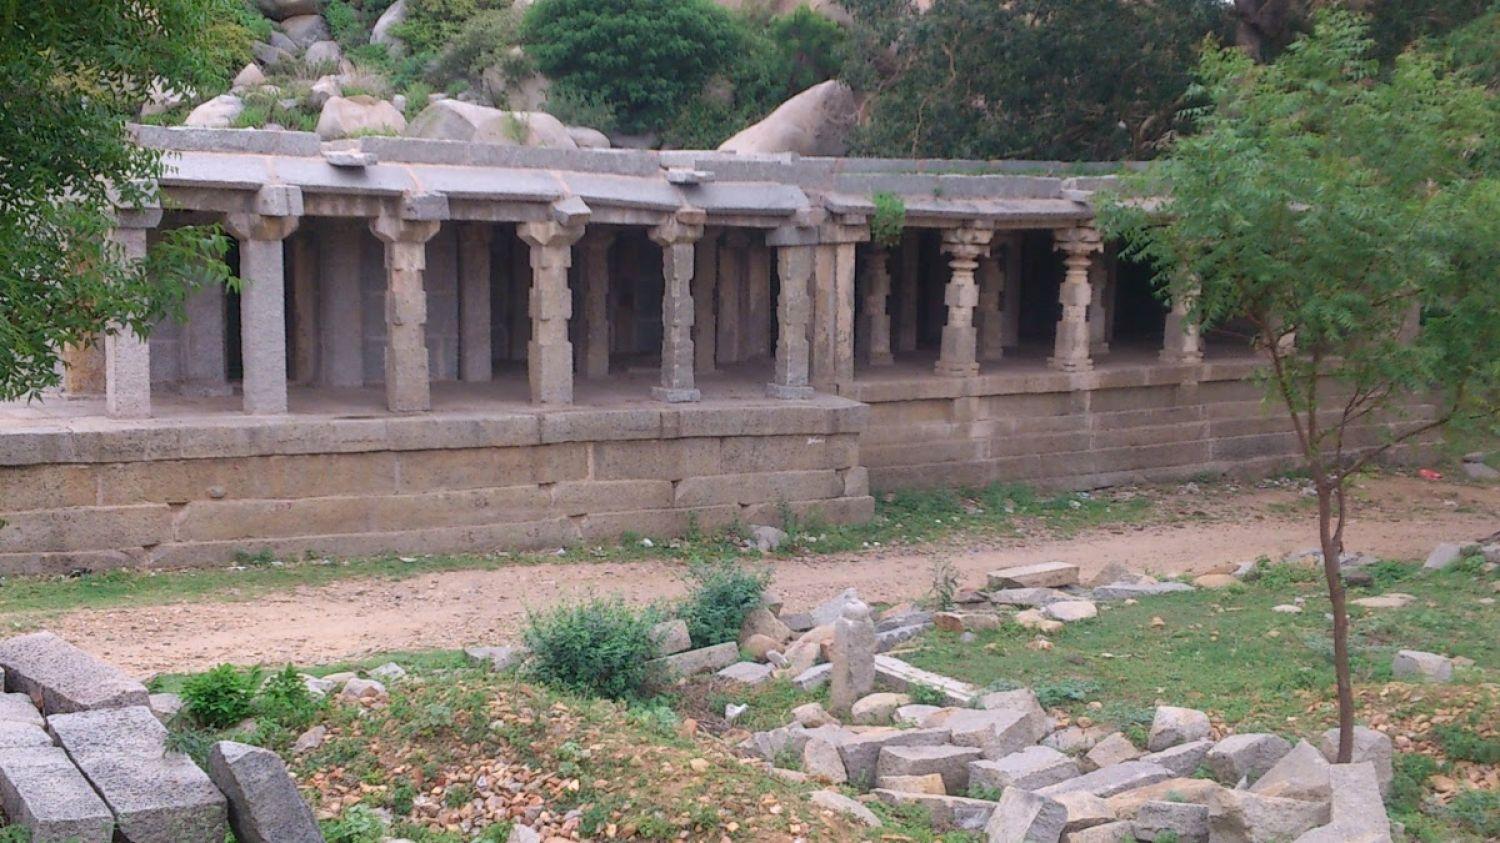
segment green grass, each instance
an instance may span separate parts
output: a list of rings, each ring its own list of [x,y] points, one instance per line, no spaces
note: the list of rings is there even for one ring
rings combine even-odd
[[[761,554],[741,548],[745,527],[733,526],[709,535],[693,530],[688,536],[642,544],[639,536],[629,536],[614,546],[578,546],[551,552],[488,555],[384,556],[350,560],[279,560],[269,554],[241,554],[233,567],[165,573],[119,570],[74,577],[13,577],[0,579],[0,614],[8,616],[14,629],[24,628],[51,614],[82,609],[206,600],[247,602],[267,594],[355,579],[395,581],[427,574],[461,570],[492,570],[521,565],[659,560],[688,562],[740,557],[759,558]],[[818,553],[831,553],[936,540],[957,535],[1015,535],[1020,524],[1036,525],[1066,535],[1095,525],[1141,521],[1151,513],[1152,505],[1143,495],[1127,501],[1113,501],[1083,493],[1046,496],[1023,486],[999,485],[978,491],[949,490],[895,493],[877,501],[875,517],[866,524],[829,526],[815,519],[789,519],[791,537],[772,558]]]

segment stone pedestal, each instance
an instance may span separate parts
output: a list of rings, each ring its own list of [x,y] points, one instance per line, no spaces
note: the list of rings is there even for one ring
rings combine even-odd
[[[694,367],[695,355],[692,331],[696,314],[692,286],[695,263],[695,244],[703,236],[702,211],[691,215],[680,212],[676,217],[652,229],[649,236],[662,248],[664,281],[662,322],[661,385],[652,388],[652,395],[659,400],[675,403],[697,401],[702,396],[695,385]]]
[[[891,277],[889,269],[889,253],[885,247],[876,245],[868,250],[869,265],[866,294],[863,303],[863,334],[865,338],[865,362],[871,366],[888,366],[894,363],[891,347],[891,321],[887,308],[891,290]]]
[[[583,234],[583,226],[566,226],[554,221],[521,223],[517,233],[529,245],[532,282],[530,293],[531,338],[527,346],[528,370],[532,402],[540,404],[570,404],[573,400],[573,351],[568,336],[568,322],[572,314],[571,294],[568,285],[568,273],[572,260],[572,247]]]
[[[321,347],[319,359],[320,381],[328,387],[359,387],[365,383],[363,351],[364,330],[361,282],[362,247],[365,237],[364,226],[352,221],[326,221],[320,226],[319,273]]]
[[[247,414],[280,414],[287,412],[287,336],[285,310],[285,270],[283,242],[298,226],[298,216],[246,213],[227,216],[226,229],[240,242],[242,380],[243,408]]]
[[[486,223],[465,223],[458,230],[459,316],[459,379],[468,382],[486,382],[492,379],[493,369],[491,330],[491,226]]]
[[[792,399],[809,398],[814,394],[809,382],[809,362],[810,350],[807,336],[811,305],[809,290],[812,277],[815,247],[809,232],[808,243],[800,242],[803,238],[797,230],[774,232],[767,240],[776,250],[780,283],[778,302],[778,330],[773,381],[767,385],[767,394],[773,398]]]
[[[104,336],[104,357],[106,409],[109,416],[115,418],[145,418],[151,415],[150,370],[149,342],[123,325],[113,325]],[[148,231],[160,223],[161,210],[151,211],[123,211],[118,215],[116,227],[111,231],[110,238],[117,249],[119,259],[133,264],[146,259]]]
[[[1101,250],[1101,242],[1098,234],[1093,228],[1077,227],[1055,231],[1054,248],[1064,253],[1065,275],[1060,287],[1061,314],[1056,331],[1054,355],[1048,360],[1053,369],[1069,372],[1091,371],[1089,312],[1093,297],[1089,277],[1089,271],[1093,255]]]
[[[945,288],[944,301],[948,311],[947,321],[942,330],[940,355],[935,368],[937,375],[951,377],[966,377],[978,374],[977,335],[973,320],[974,310],[978,302],[978,288],[974,279],[979,257],[985,254],[993,233],[990,229],[965,228],[943,230],[943,251],[950,256],[950,279]]]
[[[424,412],[431,408],[429,355],[425,333],[427,306],[423,275],[426,264],[426,243],[439,231],[440,223],[435,220],[408,220],[384,213],[370,222],[371,232],[385,244],[387,341],[384,364],[387,405],[392,412]]]
[[[601,230],[591,230],[579,243],[584,263],[582,277],[583,326],[579,334],[583,346],[580,356],[582,373],[585,377],[600,378],[608,376],[610,359],[609,252],[614,239],[614,234]]]

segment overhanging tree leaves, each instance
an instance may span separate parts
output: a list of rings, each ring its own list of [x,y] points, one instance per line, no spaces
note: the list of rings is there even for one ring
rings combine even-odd
[[[0,251],[0,400],[33,395],[58,382],[57,354],[64,345],[80,343],[118,323],[145,334],[157,320],[177,307],[193,283],[222,281],[227,274],[219,260],[226,243],[215,230],[183,229],[164,233],[145,261],[129,262],[107,242],[114,206],[141,207],[156,202],[154,184],[164,165],[161,154],[131,144],[125,122],[148,97],[150,88],[209,91],[222,86],[233,63],[248,54],[248,34],[238,25],[236,0],[96,0],[84,4],[59,0],[0,0]]]
[[[1376,81],[1367,30],[1359,18],[1336,12],[1320,16],[1311,35],[1293,44],[1271,65],[1257,66],[1239,50],[1209,48],[1199,69],[1208,106],[1198,116],[1197,133],[1180,139],[1133,189],[1167,186],[1159,202],[1108,201],[1100,222],[1158,268],[1167,293],[1194,300],[1190,315],[1208,328],[1239,317],[1254,327],[1254,342],[1269,358],[1264,375],[1269,395],[1286,408],[1317,493],[1319,532],[1333,617],[1334,656],[1340,715],[1339,761],[1350,760],[1353,711],[1344,590],[1339,568],[1349,507],[1346,491],[1351,476],[1393,447],[1419,439],[1444,425],[1495,418],[1500,400],[1500,182],[1494,177],[1496,105],[1484,91],[1423,54],[1403,54],[1386,80]]]

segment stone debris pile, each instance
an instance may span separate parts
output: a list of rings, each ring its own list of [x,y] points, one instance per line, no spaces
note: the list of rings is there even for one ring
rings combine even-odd
[[[5,692],[0,698],[0,808],[10,824],[28,829],[33,843],[72,841],[79,843],[222,843],[231,826],[241,843],[314,843],[323,839],[313,816],[280,759],[269,751],[225,741],[213,746],[207,773],[185,755],[169,750],[164,717],[175,701],[165,694],[153,698],[142,684],[51,633],[41,632],[0,641],[0,664]]]

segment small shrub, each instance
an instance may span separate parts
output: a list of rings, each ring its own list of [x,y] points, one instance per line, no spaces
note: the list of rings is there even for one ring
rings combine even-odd
[[[545,110],[566,124],[593,128],[603,132],[612,132],[618,127],[618,121],[614,108],[597,92],[576,90],[573,86],[558,83],[548,91]]]
[[[31,843],[32,837],[30,830],[23,826],[16,825],[0,827],[0,843]]]
[[[872,195],[875,210],[869,221],[872,242],[889,247],[899,244],[906,220],[906,210],[903,199],[897,195],[883,192]]]
[[[370,808],[360,803],[347,809],[338,819],[324,821],[321,825],[326,843],[379,843],[385,836],[386,829],[381,817]]]
[[[920,705],[944,706],[948,704],[946,696],[941,690],[931,686],[917,684],[909,687],[907,692],[913,704]]]
[[[402,781],[395,784],[390,790],[389,807],[393,814],[397,816],[408,816],[413,809],[416,790],[410,781]]]
[[[532,677],[546,684],[582,694],[615,698],[640,697],[651,677],[647,663],[655,653],[650,631],[656,616],[638,611],[618,599],[596,600],[530,615],[524,633],[524,640],[531,654],[527,669]]]
[[[530,62],[521,54],[511,49],[519,43],[520,13],[513,8],[483,10],[464,22],[440,54],[434,69],[434,76],[440,78],[466,77],[477,80],[489,69],[497,69],[509,80],[516,80],[525,76],[531,69]]]
[[[244,672],[229,664],[222,664],[206,672],[191,677],[183,684],[182,695],[185,710],[199,723],[209,728],[228,728],[250,716],[261,675],[258,667]]]
[[[936,611],[951,611],[956,605],[955,600],[959,587],[959,573],[950,560],[940,557],[933,562],[929,599]]]
[[[1416,753],[1399,753],[1394,757],[1392,786],[1387,801],[1393,813],[1414,813],[1419,809],[1426,790],[1427,779],[1439,770],[1436,761],[1428,756]]]
[[[1074,702],[1086,701],[1100,691],[1100,684],[1091,680],[1067,679],[1052,683],[1038,684],[1034,690],[1040,704],[1045,708],[1051,708]]]
[[[770,580],[770,570],[751,571],[731,561],[714,563],[696,563],[689,568],[690,592],[677,613],[688,625],[691,639],[695,647],[705,647],[736,640],[746,614],[758,604]]]
[[[319,701],[313,698],[302,678],[291,665],[287,665],[283,670],[272,675],[261,689],[254,706],[257,717],[288,729],[298,730],[305,729],[315,718],[320,706]]]
[[[488,11],[507,10],[511,5],[511,0],[408,0],[406,20],[395,27],[394,34],[405,42],[412,53],[434,55],[456,39],[467,23],[482,13]]]
[[[1486,738],[1469,729],[1453,725],[1437,726],[1436,734],[1449,759],[1455,761],[1468,761],[1485,765],[1500,764],[1500,738]]]
[[[1483,840],[1493,840],[1500,839],[1500,792],[1492,790],[1462,790],[1448,806],[1448,811],[1457,823],[1474,831]]]
[[[324,17],[335,40],[346,50],[367,43],[368,39],[367,30],[358,13],[346,0],[328,0],[323,12]]]

